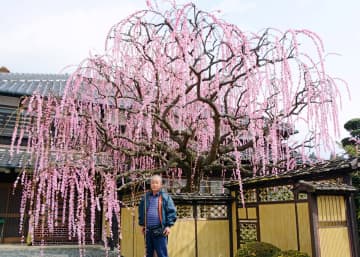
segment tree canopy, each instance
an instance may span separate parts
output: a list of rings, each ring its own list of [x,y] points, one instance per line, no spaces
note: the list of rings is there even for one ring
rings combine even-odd
[[[360,118],[355,118],[348,121],[344,124],[344,128],[350,133],[351,137],[346,137],[341,140],[341,144],[347,154],[353,157],[358,157],[359,155],[360,135]]]
[[[191,3],[179,7],[174,5],[163,11],[155,8],[149,3],[148,9],[136,12],[112,27],[106,39],[106,48],[103,55],[91,56],[83,61],[69,79],[62,97],[51,95],[43,96],[36,94],[23,102],[25,116],[32,121],[23,126],[19,125],[14,132],[13,147],[19,146],[25,132],[29,134],[28,151],[32,153],[34,164],[33,171],[24,171],[20,178],[24,186],[24,201],[29,201],[35,228],[40,223],[39,216],[47,210],[48,216],[47,222],[50,230],[54,227],[59,198],[65,203],[63,221],[69,221],[70,233],[78,235],[80,242],[84,242],[86,209],[90,207],[92,225],[95,218],[95,212],[101,201],[109,223],[113,212],[118,213],[120,206],[117,194],[119,188],[135,186],[154,173],[163,173],[172,178],[186,178],[185,191],[198,191],[200,180],[216,171],[241,181],[241,175],[245,173],[259,175],[290,170],[296,167],[295,150],[305,160],[304,148],[310,146],[329,145],[331,121],[337,129],[337,102],[339,94],[335,81],[325,72],[323,42],[314,32],[307,30],[289,30],[282,32],[276,29],[266,29],[258,33],[246,32],[237,26],[220,19],[214,14],[199,10]],[[292,140],[295,124],[304,120],[312,134],[301,141]],[[303,47],[303,43],[312,46],[312,50]]]
[[[342,139],[341,142],[343,147],[347,153],[351,156],[358,156],[358,149],[360,142],[360,118],[355,118],[348,121],[344,124],[344,128],[350,133],[351,137],[347,137]]]
[[[359,139],[360,139],[360,118],[355,118],[348,121],[344,124],[344,128],[350,133],[352,137]]]
[[[344,123],[344,128],[350,133],[351,137],[347,137],[342,139],[341,142],[342,146],[345,151],[347,155],[353,158],[359,158],[360,142],[360,118],[354,118]],[[358,232],[360,236],[360,193],[358,192],[354,196],[354,200],[356,208],[358,228]],[[352,183],[356,188],[360,189],[360,171],[357,171],[352,174]]]

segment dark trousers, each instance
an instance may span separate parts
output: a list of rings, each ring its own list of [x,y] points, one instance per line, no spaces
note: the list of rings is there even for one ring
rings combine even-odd
[[[146,233],[146,257],[153,257],[154,253],[155,250],[156,252],[158,257],[168,257],[167,246],[167,237],[163,236],[159,236],[155,237],[152,233],[151,230],[147,230]]]

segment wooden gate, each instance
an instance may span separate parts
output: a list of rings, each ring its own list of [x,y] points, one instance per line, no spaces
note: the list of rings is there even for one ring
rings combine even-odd
[[[336,257],[340,256],[345,257],[352,257],[351,253],[349,235],[349,231],[347,221],[347,212],[346,207],[345,200],[344,196],[326,195],[322,196],[317,196],[318,218],[318,224],[319,242],[321,257]]]

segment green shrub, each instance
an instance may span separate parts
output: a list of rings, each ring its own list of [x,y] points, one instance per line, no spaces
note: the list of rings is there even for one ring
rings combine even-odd
[[[306,253],[301,252],[294,250],[289,250],[285,251],[282,251],[278,254],[280,255],[276,255],[273,257],[277,256],[275,257],[311,257]]]
[[[280,249],[273,245],[268,243],[260,242],[251,242],[244,244],[237,252],[237,253],[236,257],[255,257],[253,256],[260,257],[270,257],[277,256],[277,255],[280,251]]]

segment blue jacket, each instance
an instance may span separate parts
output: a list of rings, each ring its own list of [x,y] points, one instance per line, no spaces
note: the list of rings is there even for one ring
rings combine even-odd
[[[165,227],[171,227],[175,222],[177,218],[176,213],[176,208],[172,199],[167,193],[160,191],[160,195],[162,198],[162,225]],[[145,196],[143,196],[140,202],[138,209],[139,214],[139,218],[138,222],[140,226],[145,226],[146,220],[146,210],[145,206],[150,206],[149,205],[150,197],[151,192],[147,192]],[[145,200],[146,197],[146,201]]]

